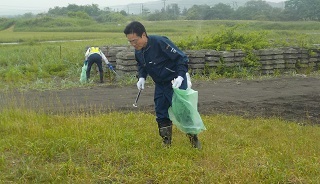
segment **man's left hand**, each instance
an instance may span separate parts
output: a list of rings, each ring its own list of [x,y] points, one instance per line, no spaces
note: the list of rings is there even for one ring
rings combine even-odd
[[[183,79],[184,81],[183,77],[179,76],[173,80],[172,83],[172,88],[179,88],[181,86]]]

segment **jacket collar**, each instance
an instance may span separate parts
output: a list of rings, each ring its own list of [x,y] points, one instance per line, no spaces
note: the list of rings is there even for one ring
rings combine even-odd
[[[142,49],[137,51],[137,53],[141,53],[142,51],[142,53],[150,49],[151,45],[153,40],[148,36],[147,37],[147,42],[146,46],[142,48]]]

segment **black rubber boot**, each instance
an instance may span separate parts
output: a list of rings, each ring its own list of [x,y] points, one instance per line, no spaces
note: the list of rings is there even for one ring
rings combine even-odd
[[[100,83],[101,83],[105,82],[103,80],[103,72],[98,73],[100,74]]]
[[[193,148],[200,149],[201,149],[201,144],[199,140],[197,135],[195,134],[187,134],[187,138],[188,137]]]
[[[172,126],[169,126],[165,127],[159,128],[159,135],[162,137],[164,146],[169,147],[171,146],[172,134]]]

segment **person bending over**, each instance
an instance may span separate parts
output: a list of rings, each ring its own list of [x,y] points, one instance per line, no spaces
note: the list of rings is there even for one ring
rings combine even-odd
[[[87,80],[89,80],[90,76],[90,74],[91,68],[94,63],[96,63],[98,67],[100,78],[100,83],[103,83],[103,75],[102,60],[108,65],[110,64],[108,60],[104,54],[102,52],[99,47],[89,47],[86,51],[85,56],[85,60],[88,62],[86,74]]]

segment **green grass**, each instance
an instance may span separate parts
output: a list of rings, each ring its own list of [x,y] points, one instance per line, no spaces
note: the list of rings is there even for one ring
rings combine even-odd
[[[214,115],[202,115],[207,130],[199,135],[203,147],[201,151],[191,148],[185,135],[174,126],[173,133],[173,146],[169,149],[162,148],[154,115],[142,112],[128,113],[118,112],[100,113],[99,108],[88,110],[95,113],[73,112],[66,115],[32,111],[24,108],[22,103],[17,102],[18,108],[12,104],[0,111],[0,183],[192,183],[318,183],[320,174],[320,146],[319,142],[320,136],[319,126],[301,126],[294,122],[289,122],[278,119],[247,119],[236,116]],[[119,27],[108,27],[105,32],[13,32],[14,28],[1,32],[0,42],[23,42],[19,45],[0,45],[0,88],[3,90],[15,88],[24,90],[80,87],[79,78],[84,56],[84,48],[89,45],[124,45],[128,42]],[[221,26],[231,26],[242,21],[163,21],[159,22],[145,22],[149,34],[168,35],[173,41],[186,39],[190,36],[201,35],[208,32],[213,33],[218,32]],[[252,22],[250,26],[240,31],[244,33],[250,31],[278,29],[269,35],[276,43],[283,44],[284,40],[290,45],[303,40],[309,43],[319,43],[318,30],[312,26],[315,22],[307,22],[295,30],[291,27],[300,23],[285,23],[280,27],[274,23],[263,26],[265,22]],[[49,40],[84,40],[53,43],[38,43]],[[121,85],[133,84],[135,79],[116,81]],[[194,76],[202,80],[209,80],[203,76]],[[86,85],[96,85],[92,83]]]
[[[2,31],[1,34],[0,39],[0,43],[7,43],[14,42],[31,44],[35,44],[36,42],[53,41],[70,41],[75,40],[79,41],[80,40],[86,41],[89,43],[98,41],[102,42],[103,40],[103,44],[121,44],[119,43],[122,39],[122,44],[126,44],[126,42],[124,42],[125,37],[123,33],[121,32],[116,33],[100,32],[93,32],[95,33],[89,32],[18,32],[6,31]],[[114,41],[111,40],[116,40]]]
[[[0,37],[0,42],[19,42],[19,45],[0,45],[0,90],[6,90],[11,88],[30,89],[42,89],[65,88],[75,87],[79,86],[79,78],[84,58],[84,54],[86,46],[95,45],[103,46],[122,45],[128,45],[127,40],[122,31],[125,25],[123,22],[122,24],[109,24],[101,25],[105,31],[101,32],[85,32],[85,29],[80,32],[17,32],[14,27],[1,32]],[[206,36],[213,35],[224,35],[219,32],[226,28],[241,24],[237,30],[237,34],[259,33],[259,31],[265,32],[272,45],[276,47],[285,46],[305,46],[320,43],[319,31],[314,26],[319,25],[314,22],[273,22],[251,21],[175,21],[143,22],[148,30],[148,34],[156,34],[165,35],[177,43],[181,43]],[[282,29],[275,29],[275,24],[283,24]],[[54,41],[52,40],[65,42],[48,43],[44,41]],[[305,25],[303,29],[296,27],[301,24]],[[106,84],[114,83],[113,79],[106,82]],[[127,81],[135,81],[135,79],[127,78]],[[238,76],[247,75],[245,71]]]
[[[318,141],[320,137],[320,127],[300,126],[298,124],[277,119],[246,119],[235,116],[213,115],[202,115],[207,130],[200,134],[203,147],[201,151],[191,148],[186,136],[174,126],[173,133],[173,146],[168,149],[162,147],[156,124],[154,115],[141,112],[122,113],[114,112],[92,115],[77,113],[64,116],[58,115],[49,115],[42,113],[12,108],[1,112],[0,119],[0,130],[2,137],[0,141],[0,183],[7,183],[164,183],[318,183],[320,174],[320,145]]]

